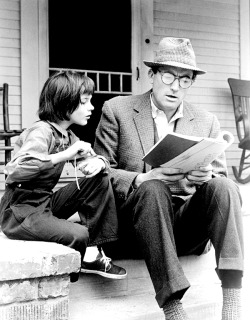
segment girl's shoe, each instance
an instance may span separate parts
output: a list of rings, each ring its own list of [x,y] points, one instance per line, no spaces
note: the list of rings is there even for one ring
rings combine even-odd
[[[97,259],[92,262],[87,262],[83,261],[82,264],[81,268],[81,272],[86,273],[98,274],[99,275],[107,278],[116,279],[122,279],[126,278],[127,274],[126,270],[123,268],[113,264],[112,260],[105,255],[102,249],[101,252],[98,254]]]

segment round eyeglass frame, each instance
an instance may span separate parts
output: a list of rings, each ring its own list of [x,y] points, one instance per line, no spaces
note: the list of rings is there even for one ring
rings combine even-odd
[[[193,84],[194,80],[189,78],[190,77],[185,76],[181,77],[173,75],[173,74],[168,72],[158,71],[161,75],[161,79],[164,84],[169,85],[173,83],[174,83],[175,80],[178,79],[179,85],[182,89],[186,89],[188,88]],[[173,77],[173,81],[172,81],[168,83],[164,82],[164,75],[166,74],[171,75]],[[190,80],[190,84],[187,85],[189,86],[184,86],[181,84],[181,80],[184,78],[188,78]]]

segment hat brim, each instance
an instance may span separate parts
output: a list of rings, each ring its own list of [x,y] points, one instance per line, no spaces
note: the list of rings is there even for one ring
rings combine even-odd
[[[153,67],[168,66],[172,66],[177,67],[194,71],[198,74],[204,74],[207,72],[203,70],[202,69],[185,64],[178,62],[173,61],[159,62],[152,62],[143,60],[144,64],[149,67]]]

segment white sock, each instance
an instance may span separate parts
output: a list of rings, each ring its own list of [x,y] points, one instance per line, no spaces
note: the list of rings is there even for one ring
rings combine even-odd
[[[84,256],[83,261],[88,262],[92,262],[97,259],[98,253],[99,255],[99,251],[97,247],[98,246],[94,246],[92,247],[87,247],[86,252]]]
[[[242,311],[241,304],[241,289],[231,288],[224,288],[222,289],[223,293],[223,299],[222,316],[222,320],[241,320],[241,315]]]
[[[184,309],[183,308],[182,304],[179,299],[175,299],[177,300],[170,300],[164,305],[163,310],[165,316],[165,320],[188,320],[188,317]]]

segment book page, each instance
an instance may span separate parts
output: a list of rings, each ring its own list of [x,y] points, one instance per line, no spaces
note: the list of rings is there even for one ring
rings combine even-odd
[[[200,142],[173,159],[161,165],[162,167],[175,168],[181,168],[183,171],[185,173],[191,170],[195,170],[208,165],[213,161],[233,143],[234,139],[233,135],[229,132],[224,131],[217,139],[205,138]]]
[[[196,169],[202,166],[206,166],[214,160],[233,143],[234,139],[233,135],[227,131],[222,131],[217,139],[187,136],[173,133],[168,134],[155,144],[144,157],[143,160],[154,167],[160,167],[158,166],[173,168],[181,168],[185,172]]]
[[[153,166],[157,167],[166,162],[169,161],[188,149],[202,140],[203,138],[184,135],[179,134],[175,133],[168,133],[155,144],[147,153],[143,158],[144,161]]]

